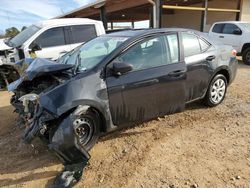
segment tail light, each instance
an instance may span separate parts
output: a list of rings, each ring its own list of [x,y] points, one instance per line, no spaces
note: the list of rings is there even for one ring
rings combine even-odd
[[[236,57],[237,56],[237,52],[234,48],[232,51],[233,52],[231,52],[233,57]]]

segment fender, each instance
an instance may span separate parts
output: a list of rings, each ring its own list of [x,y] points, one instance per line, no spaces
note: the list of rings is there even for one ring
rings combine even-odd
[[[49,148],[53,150],[54,150],[57,155],[64,163],[68,164],[81,163],[82,161],[86,161],[86,162],[90,159],[90,155],[89,154],[85,149],[85,148],[80,145],[75,134],[74,127],[72,126],[67,126],[71,124],[73,115],[70,115],[60,123],[60,125],[54,134],[50,142]]]
[[[75,77],[61,85],[60,85],[49,91],[45,93],[41,93],[39,102],[40,102],[41,107],[52,113],[58,117],[59,117],[71,110],[79,106],[89,106],[94,108],[104,117],[106,126],[105,129],[112,129],[117,127],[113,125],[109,107],[109,103],[106,82],[100,78],[100,72],[92,72],[87,74],[83,73]]]
[[[209,85],[210,83],[216,74],[218,74],[218,72],[222,70],[227,71],[229,77],[228,78],[230,83],[231,76],[229,67],[225,65],[223,65],[219,67],[214,70],[214,72],[211,77],[209,81]]]
[[[230,79],[230,71],[228,66],[224,65],[223,65],[219,67],[214,70],[213,74],[212,74],[208,83],[209,84],[210,84],[212,80],[215,76],[216,75],[217,75],[219,71],[223,71],[221,70],[227,71],[227,72],[229,76],[229,81]],[[208,85],[206,90],[203,95],[200,99],[204,98],[207,92],[208,88],[209,85]]]

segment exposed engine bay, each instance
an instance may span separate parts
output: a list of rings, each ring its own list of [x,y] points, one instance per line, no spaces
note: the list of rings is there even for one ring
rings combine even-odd
[[[28,101],[22,100],[22,96],[29,94],[39,95],[42,92],[46,92],[52,89],[58,85],[61,84],[67,80],[72,77],[72,73],[69,69],[73,66],[61,65],[56,63],[52,61],[45,59],[41,59],[37,58],[30,63],[27,63],[23,61],[16,64],[12,67],[17,69],[22,76],[20,78],[8,85],[8,90],[13,92],[14,94],[11,99],[11,103],[15,108],[15,112],[19,113],[19,120],[18,124],[21,126],[27,124],[26,120],[32,118],[35,109],[35,105]]]

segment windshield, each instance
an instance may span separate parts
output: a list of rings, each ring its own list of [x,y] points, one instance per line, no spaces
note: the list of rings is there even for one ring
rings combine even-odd
[[[95,66],[101,62],[106,56],[110,54],[125,41],[129,38],[125,37],[104,36],[102,37],[98,37],[76,48],[72,51],[68,53],[61,57],[58,61],[58,63],[69,64],[74,64],[78,63],[78,71],[82,71],[93,68]]]
[[[42,28],[40,28],[34,25],[32,25],[30,26],[11,39],[10,40],[6,42],[6,44],[12,47],[16,47],[20,46],[27,40],[32,36],[38,31]]]
[[[250,32],[250,23],[240,23],[240,24],[243,28],[249,32]]]

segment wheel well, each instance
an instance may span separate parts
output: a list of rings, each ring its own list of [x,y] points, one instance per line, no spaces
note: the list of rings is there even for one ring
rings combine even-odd
[[[101,123],[100,128],[100,132],[105,132],[106,130],[106,121],[105,117],[101,111],[96,108],[92,106],[89,106],[88,110],[91,110],[92,112],[97,114],[100,118]],[[60,116],[60,120],[63,120],[64,119],[76,110],[77,110],[77,106],[73,108],[72,108]]]
[[[100,132],[105,132],[106,130],[106,121],[104,116],[98,109],[94,107],[90,107],[90,111],[91,109],[94,113],[98,113],[97,114],[100,118],[101,123],[100,128]]]
[[[218,71],[215,75],[215,76],[219,74],[221,74],[225,76],[227,80],[227,83],[231,82],[230,81],[230,76],[228,70],[224,69],[222,69]]]
[[[250,47],[250,43],[245,43],[242,48],[241,53],[242,55],[244,51],[244,50]]]

